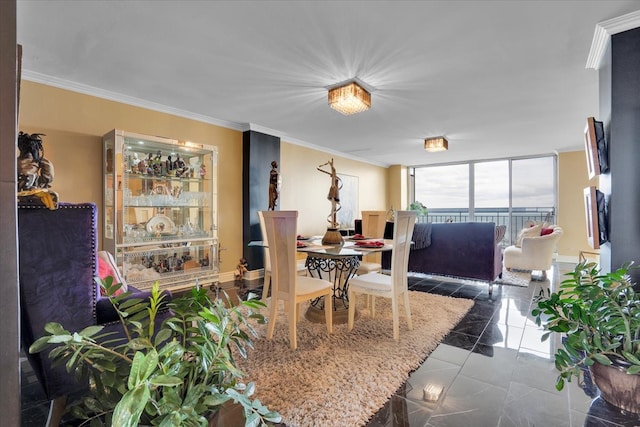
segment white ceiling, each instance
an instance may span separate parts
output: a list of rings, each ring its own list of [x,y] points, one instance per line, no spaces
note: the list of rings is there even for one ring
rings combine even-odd
[[[548,153],[583,149],[583,128],[588,116],[598,116],[598,72],[585,67],[597,23],[640,9],[638,1],[214,1],[18,1],[18,41],[23,47],[23,78],[50,84],[245,130],[252,129],[298,143],[382,165],[399,164],[414,165]],[[373,88],[371,110],[347,117],[327,107],[327,87],[355,76]],[[449,152],[428,154],[422,149],[424,137],[445,135],[449,141]]]

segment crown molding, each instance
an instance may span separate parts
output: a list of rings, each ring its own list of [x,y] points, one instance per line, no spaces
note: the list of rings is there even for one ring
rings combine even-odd
[[[22,79],[55,87],[104,99],[168,114],[235,130],[242,130],[243,125],[239,123],[218,119],[184,110],[171,107],[161,104],[130,96],[62,79],[48,75],[28,70],[22,69]]]
[[[179,109],[118,93],[105,90],[75,82],[28,70],[22,69],[22,79],[100,98],[177,116],[243,132],[248,130],[252,130],[274,136],[283,135],[281,132],[250,123],[240,123],[222,120],[184,110]],[[280,137],[290,143],[346,158],[377,166],[388,167],[388,164],[374,162],[309,143],[285,135]]]
[[[601,22],[596,25],[591,47],[586,65],[586,69],[599,69],[612,35],[636,28],[640,26],[640,10]]]
[[[296,145],[312,149],[325,153],[334,155],[372,165],[387,168],[392,165],[387,163],[377,162],[365,159],[342,152],[330,149],[326,147],[319,146],[287,135],[275,130],[251,123],[249,123],[247,130],[251,130],[262,133],[279,137],[283,141]]]

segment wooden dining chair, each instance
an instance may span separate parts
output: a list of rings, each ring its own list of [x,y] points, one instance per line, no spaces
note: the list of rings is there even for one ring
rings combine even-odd
[[[262,211],[266,234],[269,244],[268,249],[272,264],[271,279],[271,302],[269,306],[270,315],[267,336],[268,340],[273,338],[279,305],[278,301],[283,299],[289,328],[289,340],[291,349],[297,349],[297,339],[296,326],[299,315],[301,303],[324,296],[325,319],[328,333],[333,333],[332,317],[333,307],[333,284],[328,281],[308,276],[301,276],[296,274],[297,228],[298,211]]]
[[[258,215],[264,251],[263,266],[264,264],[264,275],[262,295],[262,301],[266,303],[269,293],[272,273],[271,270],[271,260],[268,248],[268,240],[266,232],[264,219],[262,211],[258,211]],[[304,259],[300,260],[297,260],[296,267],[297,274],[302,275],[307,275],[307,270]]]
[[[413,329],[409,304],[407,274],[409,253],[413,231],[417,216],[417,211],[397,211],[395,219],[391,265],[391,275],[386,275],[378,272],[374,272],[352,278],[349,282],[348,295],[349,303],[348,320],[348,330],[352,331],[354,323],[356,294],[363,294],[372,296],[370,304],[371,316],[375,317],[375,297],[383,297],[391,299],[393,321],[393,335],[395,340],[399,340],[399,304],[402,299],[405,310],[408,328]]]
[[[381,239],[383,238],[386,224],[387,211],[362,211],[362,233],[365,237],[372,238]],[[372,272],[381,272],[382,268],[379,258],[379,254],[373,254],[364,257],[356,272],[357,275],[363,275]]]

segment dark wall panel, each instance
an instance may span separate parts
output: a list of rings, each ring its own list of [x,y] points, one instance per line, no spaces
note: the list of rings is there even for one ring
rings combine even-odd
[[[269,183],[271,167],[271,162],[275,160],[280,164],[280,138],[254,131],[245,131],[243,135],[243,236],[244,250],[243,255],[247,260],[250,270],[256,270],[263,267],[263,248],[247,247],[249,241],[262,239],[257,214],[258,210],[267,210],[269,205]]]
[[[611,150],[611,138],[610,134],[611,128],[611,52],[611,47],[609,46],[603,59],[603,63],[599,69],[599,115],[598,120],[604,122],[605,138],[608,143],[609,153]],[[600,246],[600,264],[603,271],[611,271],[611,233],[618,231],[611,228],[611,215],[609,209],[608,222],[609,220],[608,229],[609,241]],[[599,190],[604,194],[607,205],[610,205],[611,191],[611,175],[610,171],[599,176]]]
[[[611,36],[611,117],[609,125],[610,177],[610,186],[609,213],[611,229],[611,269],[615,269],[625,262],[635,261],[636,265],[640,265],[640,95],[640,28],[638,28]],[[631,272],[635,281],[640,281],[640,270]]]

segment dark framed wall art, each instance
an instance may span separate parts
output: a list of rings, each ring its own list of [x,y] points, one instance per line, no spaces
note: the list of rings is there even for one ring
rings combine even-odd
[[[608,172],[609,168],[608,161],[608,150],[604,133],[604,129],[603,122],[595,120],[595,117],[589,117],[584,131],[585,143],[585,150],[587,165],[589,179],[591,179],[597,175]]]

